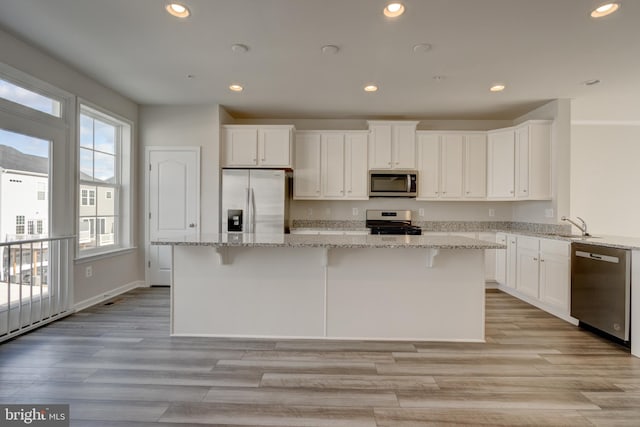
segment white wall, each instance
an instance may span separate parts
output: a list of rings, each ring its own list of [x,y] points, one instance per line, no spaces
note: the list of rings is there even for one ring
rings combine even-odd
[[[142,146],[201,146],[201,187],[200,201],[201,211],[200,215],[201,227],[202,234],[218,232],[219,226],[220,156],[220,137],[219,126],[221,121],[228,120],[225,110],[216,105],[199,105],[195,106],[142,106],[140,110],[140,129]],[[139,189],[140,194],[147,194],[142,178]],[[140,170],[145,170],[144,159],[140,159],[139,166]],[[144,213],[140,219],[144,225]],[[140,236],[143,238],[144,229]]]
[[[640,237],[640,169],[639,165],[640,153],[640,124],[604,124],[583,122],[572,126],[571,156],[571,215],[583,217],[594,235],[603,234]]]
[[[135,124],[138,118],[138,108],[137,104],[95,81],[63,63],[0,29],[0,61],[14,68],[80,97],[85,100],[129,120]],[[144,278],[143,262],[145,253],[139,249],[135,249],[123,254],[76,263],[74,270],[74,298],[76,302],[87,300],[97,296],[107,294],[114,289],[133,283]],[[77,196],[75,173],[70,173],[67,188],[73,189],[71,200],[75,200]],[[75,205],[71,202],[65,215],[69,218],[76,218]],[[86,278],[84,272],[88,261],[92,265],[93,273],[92,278]],[[70,142],[75,145],[76,137],[75,132],[69,132]],[[138,153],[138,148],[134,138],[134,163]],[[62,234],[72,234],[73,230],[57,230]],[[133,227],[134,231],[139,228],[134,216]],[[138,175],[134,171],[133,175],[134,185]],[[138,207],[133,205],[134,214]],[[134,194],[133,200],[140,200]],[[54,159],[54,169],[58,162]],[[78,167],[73,163],[72,168]]]

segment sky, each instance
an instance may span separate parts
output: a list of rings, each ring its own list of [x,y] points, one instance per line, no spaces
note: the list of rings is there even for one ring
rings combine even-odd
[[[80,171],[88,175],[106,181],[112,179],[115,175],[115,168],[116,130],[115,126],[81,114],[80,121]],[[60,108],[60,103],[55,100],[13,84],[0,78],[0,97],[8,100],[51,115],[59,116]],[[49,141],[44,140],[0,129],[0,144],[12,147],[24,153],[44,157],[49,157]]]

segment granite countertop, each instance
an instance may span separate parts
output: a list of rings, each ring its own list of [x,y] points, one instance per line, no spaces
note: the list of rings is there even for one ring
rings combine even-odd
[[[488,242],[470,238],[457,236],[431,236],[427,235],[417,236],[358,235],[337,235],[247,234],[220,233],[204,235],[200,237],[180,237],[154,240],[150,244],[159,245],[230,247],[302,247],[325,248],[406,248],[463,249],[503,249],[507,246],[498,243]]]

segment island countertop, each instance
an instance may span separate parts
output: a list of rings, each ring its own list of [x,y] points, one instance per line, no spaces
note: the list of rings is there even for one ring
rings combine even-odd
[[[461,236],[438,236],[420,235],[416,236],[402,235],[312,235],[278,234],[255,234],[221,233],[219,234],[207,234],[200,236],[180,236],[169,238],[156,239],[150,243],[156,245],[231,247],[289,247],[300,248],[304,247],[321,248],[404,248],[463,249],[506,249],[505,245],[499,243],[489,242]]]

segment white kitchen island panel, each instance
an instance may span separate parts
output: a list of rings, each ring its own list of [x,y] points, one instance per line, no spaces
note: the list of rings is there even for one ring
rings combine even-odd
[[[209,246],[173,246],[174,273],[172,291],[172,335],[203,336],[317,337],[324,335],[324,269],[320,262],[323,250],[319,248],[298,249],[287,247],[260,248],[232,247],[227,249],[228,264],[220,265],[214,248]]]
[[[394,248],[390,249],[377,248],[373,249],[334,249],[330,252],[328,269],[327,316],[327,336],[334,338],[393,339],[442,341],[484,341],[484,251],[471,249],[440,249],[431,268],[426,267],[424,250]]]

